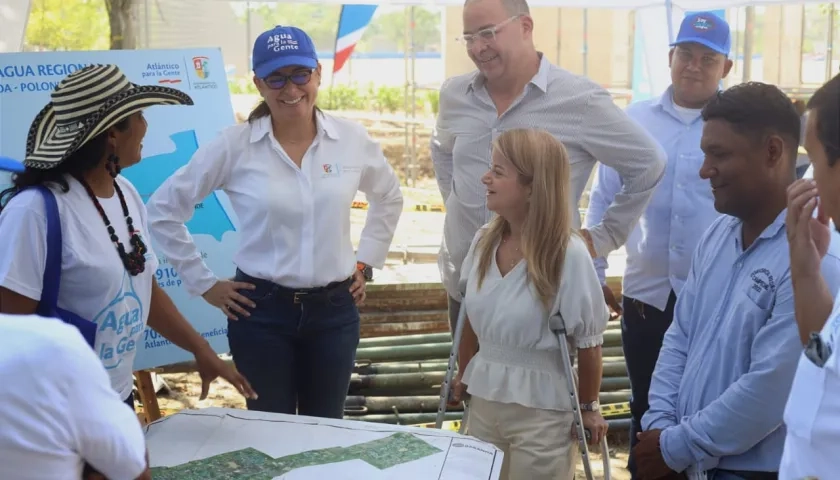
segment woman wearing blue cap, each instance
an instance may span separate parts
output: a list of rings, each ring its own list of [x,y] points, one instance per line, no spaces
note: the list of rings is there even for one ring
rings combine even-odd
[[[254,82],[263,99],[245,123],[228,128],[213,141],[201,147],[188,164],[167,180],[148,201],[150,227],[159,247],[179,273],[187,289],[218,308],[229,318],[228,338],[234,362],[259,393],[259,399],[248,399],[248,409],[341,419],[359,339],[359,305],[365,298],[365,271],[383,266],[403,207],[399,181],[379,147],[358,124],[323,113],[315,106],[322,73],[312,39],[296,27],[278,26],[257,37],[253,52]],[[234,280],[218,279],[205,263],[184,224],[193,216],[194,205],[218,188],[228,194],[239,220],[239,245],[234,260],[238,268]],[[350,207],[358,190],[366,194],[370,206],[357,251],[353,249],[350,232]]]

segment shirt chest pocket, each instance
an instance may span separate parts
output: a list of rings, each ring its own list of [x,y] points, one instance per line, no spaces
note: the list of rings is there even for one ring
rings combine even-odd
[[[733,323],[725,334],[734,336],[740,339],[742,351],[751,353],[752,345],[761,330],[765,326],[771,315],[774,307],[776,294],[775,289],[752,283],[746,288],[741,287],[741,291],[736,293],[738,299],[735,311],[731,318]],[[745,371],[749,369],[750,354],[743,357]]]
[[[474,157],[485,161],[485,165],[489,166],[490,162],[493,134],[491,129],[487,129],[487,131],[482,133],[476,133],[472,132],[457,135],[454,140],[453,145],[453,157]]]
[[[453,192],[464,205],[475,207],[483,207],[486,197],[486,189],[480,178],[488,171],[491,162],[492,134],[489,128],[485,133],[477,134],[473,133],[459,135],[455,138],[453,150],[453,167],[454,171],[453,186]]]

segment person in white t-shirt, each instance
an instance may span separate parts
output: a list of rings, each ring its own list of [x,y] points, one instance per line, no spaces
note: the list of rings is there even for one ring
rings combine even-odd
[[[137,417],[114,390],[102,364],[77,329],[58,320],[31,315],[0,315],[0,447],[0,478],[19,480],[61,479],[80,480],[85,462],[109,479],[151,479],[147,465],[144,435]]]
[[[141,110],[153,105],[192,105],[191,97],[175,89],[133,85],[115,65],[94,65],[75,71],[59,82],[48,103],[32,122],[26,144],[25,171],[12,176],[12,187],[0,193],[0,232],[0,312],[11,314],[38,314],[75,321],[108,372],[115,392],[133,408],[133,363],[147,325],[175,344],[194,353],[203,382],[202,398],[206,397],[210,382],[220,375],[247,396],[255,395],[244,377],[225,364],[182,315],[156,280],[157,258],[149,245],[145,206],[136,188],[118,172],[139,162],[147,126]],[[60,280],[56,299],[49,296],[58,279],[48,269],[47,210],[48,206],[38,187],[47,187],[57,202],[61,239],[60,261]]]
[[[840,220],[840,75],[837,75],[815,92],[808,103],[807,123],[804,144],[813,169],[813,179],[807,178],[797,181],[788,188],[787,232],[789,241],[796,319],[800,338],[805,349],[798,366],[784,414],[787,431],[779,475],[780,480],[799,480],[809,476],[823,480],[838,478],[840,443],[840,292],[831,291],[820,273],[819,265],[832,240],[838,240],[831,230],[840,231],[836,226]]]
[[[148,202],[150,229],[161,251],[176,270],[188,291],[220,309],[228,318],[228,341],[235,365],[250,380],[261,397],[247,401],[247,409],[341,419],[360,335],[360,318],[357,305],[365,299],[365,271],[383,266],[403,207],[399,181],[380,149],[361,125],[323,113],[315,106],[322,73],[311,37],[296,27],[278,26],[261,34],[255,41],[253,54],[254,82],[263,99],[245,122],[222,131],[218,138],[199,148],[188,164],[177,171],[153,195]],[[219,279],[206,264],[184,224],[194,215],[194,205],[218,188],[227,194],[238,217],[238,246],[233,262],[238,266],[234,280]],[[352,244],[350,207],[358,191],[365,193],[370,205],[356,253]]]
[[[76,329],[57,320],[33,316],[17,316],[0,314],[0,446],[0,478],[22,480],[51,478],[79,480],[86,462],[111,479],[127,479],[150,480],[143,433],[134,415],[111,387],[109,379],[102,365]],[[0,157],[0,171],[24,172],[23,165],[7,157]]]
[[[502,133],[494,142],[491,169],[481,179],[487,189],[487,207],[498,215],[476,233],[463,264],[460,290],[465,292],[462,308],[467,308],[459,350],[459,371],[453,382],[455,400],[459,402],[466,392],[472,397],[466,432],[503,450],[502,480],[572,480],[575,472],[577,445],[572,436],[575,423],[572,401],[578,401],[568,390],[566,376],[575,374],[563,370],[562,350],[549,318],[559,311],[570,342],[577,353],[580,376],[579,400],[585,428],[591,432],[591,443],[598,444],[608,428],[599,411],[598,399],[601,381],[601,347],[609,316],[600,284],[584,238],[574,232],[568,206],[570,179],[568,155],[562,144],[546,131],[514,129]]]

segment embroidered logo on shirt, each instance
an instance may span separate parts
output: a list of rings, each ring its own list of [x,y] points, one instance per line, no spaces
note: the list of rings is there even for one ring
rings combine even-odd
[[[340,165],[336,163],[337,164],[323,164],[322,167],[323,171],[322,178],[332,177],[336,177],[340,176],[341,168],[340,170]]]
[[[758,293],[761,293],[765,291],[775,292],[776,288],[774,278],[768,269],[764,268],[760,268],[752,272],[750,276],[753,282],[752,289]]]

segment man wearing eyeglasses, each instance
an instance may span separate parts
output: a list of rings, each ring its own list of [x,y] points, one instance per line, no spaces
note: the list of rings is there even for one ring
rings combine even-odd
[[[835,233],[840,215],[840,140],[840,75],[837,75],[814,93],[807,105],[808,112],[804,144],[813,170],[813,178],[798,180],[788,188],[787,228],[796,319],[800,340],[805,350],[799,362],[784,414],[787,429],[779,479],[798,479],[809,477],[824,479],[837,478],[837,454],[840,443],[840,297],[819,270],[814,268],[828,252],[830,244],[838,240]]]
[[[492,142],[500,133],[513,128],[537,128],[546,130],[564,143],[570,157],[572,181],[570,199],[575,226],[581,225],[577,205],[595,164],[600,161],[614,168],[624,184],[599,224],[583,231],[592,256],[605,256],[623,244],[640,217],[663,174],[665,162],[664,152],[648,133],[615,105],[610,94],[588,78],[573,74],[552,64],[535,47],[533,40],[534,21],[524,0],[468,0],[463,11],[464,34],[461,39],[477,68],[475,72],[447,79],[441,87],[439,113],[431,142],[431,154],[439,187],[447,212],[439,264],[444,285],[450,298],[449,309],[450,325],[454,329],[461,298],[458,289],[461,265],[478,228],[492,218],[486,206],[485,188],[479,179],[489,169]]]

